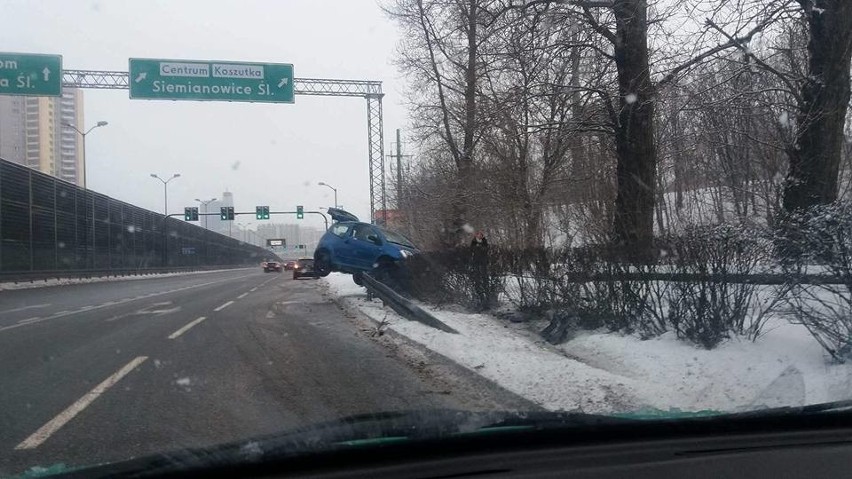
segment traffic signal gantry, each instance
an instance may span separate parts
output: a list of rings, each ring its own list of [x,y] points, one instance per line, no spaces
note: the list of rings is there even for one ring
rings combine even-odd
[[[257,220],[269,220],[272,215],[288,215],[295,214],[297,220],[304,219],[305,214],[317,214],[323,217],[327,230],[328,228],[328,220],[325,214],[319,211],[305,211],[303,205],[298,205],[295,211],[270,211],[270,206],[257,206],[254,213]],[[237,215],[244,215],[253,214],[250,212],[236,212],[232,206],[221,207],[219,213],[199,213],[197,207],[184,207],[184,220],[189,222],[192,221],[199,221],[199,216],[204,216],[219,215],[222,221],[233,221]],[[167,216],[180,216],[172,214]]]

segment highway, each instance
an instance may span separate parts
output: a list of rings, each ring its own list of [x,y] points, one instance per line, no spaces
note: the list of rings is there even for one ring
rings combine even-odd
[[[390,339],[372,337],[367,319],[343,310],[325,294],[320,281],[310,279],[292,280],[290,274],[264,273],[257,268],[50,287],[0,292],[0,476],[18,473],[32,466],[48,467],[59,463],[75,466],[117,461],[155,453],[241,440],[359,413],[394,410],[441,408],[470,409],[515,409],[529,406],[501,390],[449,365],[413,364],[409,345],[388,346]],[[428,370],[453,372],[446,378]]]

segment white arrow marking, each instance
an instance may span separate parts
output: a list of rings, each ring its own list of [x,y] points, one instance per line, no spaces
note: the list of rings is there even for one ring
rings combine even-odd
[[[278,86],[280,88],[288,84],[289,80],[288,78],[283,78],[279,81]]]
[[[44,81],[48,81],[49,79],[50,72],[49,68],[45,67],[42,72],[44,76]]]
[[[137,83],[141,82],[141,81],[146,79],[147,75],[147,73],[143,72],[141,73],[139,73],[137,77],[134,81]]]

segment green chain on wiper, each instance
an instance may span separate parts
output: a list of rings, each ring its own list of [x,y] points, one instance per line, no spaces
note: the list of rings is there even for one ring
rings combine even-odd
[[[472,431],[451,433],[451,436],[459,436],[482,435],[515,431],[534,430],[536,427],[532,425],[516,425],[514,426],[498,426],[488,427],[488,426]]]
[[[406,436],[389,436],[387,437],[350,440],[332,443],[336,445],[357,446],[377,445],[384,444],[390,444],[408,441],[410,438]]]

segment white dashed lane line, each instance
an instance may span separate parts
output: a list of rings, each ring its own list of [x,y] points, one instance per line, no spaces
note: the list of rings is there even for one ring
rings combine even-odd
[[[24,311],[26,310],[44,308],[52,305],[48,303],[49,304],[44,304],[30,305],[17,308],[0,311],[0,314],[5,314]]]
[[[188,290],[211,285],[227,281],[244,278],[251,275],[246,275],[235,278],[231,278],[215,281],[197,284],[166,291],[152,293],[147,295],[122,299],[114,301],[110,301],[94,306],[84,306],[77,310],[69,311],[60,311],[49,316],[40,318],[32,318],[27,322],[21,322],[0,328],[0,332],[39,323],[46,321],[104,308],[129,302]]]
[[[226,308],[235,302],[233,301],[229,301],[225,303],[214,309],[215,312],[218,312]]]
[[[250,288],[249,292],[254,292],[259,288],[255,287],[251,289]]]
[[[198,318],[187,324],[170,335],[169,334],[168,339],[175,339],[180,336],[193,327],[198,324],[205,320],[207,318],[202,316]]]
[[[145,356],[139,356],[134,359],[95,387],[58,415],[48,422],[27,438],[15,447],[16,450],[33,449],[39,446],[93,402],[101,395],[113,386],[148,358]]]
[[[249,293],[247,292],[245,293],[244,293],[238,296],[237,299],[242,299],[246,297]]]

